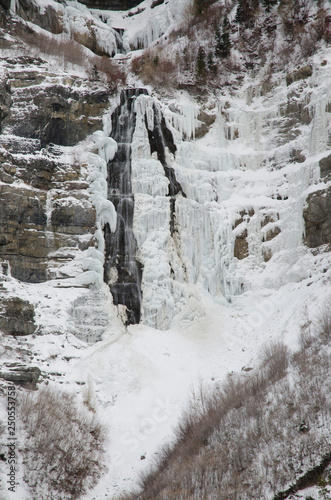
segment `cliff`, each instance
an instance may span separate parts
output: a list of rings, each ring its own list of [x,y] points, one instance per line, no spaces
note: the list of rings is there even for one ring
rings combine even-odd
[[[102,497],[108,487],[112,498],[126,490],[125,480],[135,485],[137,472],[151,464],[158,445],[171,435],[190,388],[201,376],[214,386],[229,372],[242,371],[244,376],[257,367],[257,353],[266,341],[284,341],[288,349],[299,350],[299,334],[319,316],[319,307],[330,295],[331,212],[330,208],[331,156],[331,17],[328,4],[305,2],[288,24],[289,3],[257,6],[241,19],[236,2],[91,2],[87,3],[20,0],[0,3],[0,306],[2,393],[10,380],[24,388],[62,387],[104,422],[111,438],[109,470],[93,493],[74,493],[83,500]],[[32,491],[25,492],[21,475],[19,494],[51,498],[62,477],[41,468],[46,487],[30,466],[24,473]],[[328,451],[321,446],[322,452],[305,456],[290,481],[305,475]],[[261,495],[275,495],[290,486],[275,476],[273,489],[266,486]],[[301,360],[286,366],[286,376],[298,377]],[[31,444],[19,453],[31,464]],[[55,491],[59,498],[73,498],[65,489]]]

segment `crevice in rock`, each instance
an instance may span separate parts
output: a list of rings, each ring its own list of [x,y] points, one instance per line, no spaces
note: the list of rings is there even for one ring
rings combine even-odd
[[[298,491],[317,484],[318,479],[319,477],[331,463],[331,452],[324,456],[324,457],[320,463],[314,467],[310,469],[298,479],[295,483],[291,485],[285,490],[276,494],[273,498],[273,500],[286,500],[289,496],[294,494]]]
[[[165,174],[169,181],[168,195],[170,198],[170,232],[173,236],[175,229],[175,208],[176,196],[180,193],[183,197],[187,197],[177,179],[173,168],[168,166],[166,159],[165,148],[167,147],[172,154],[175,154],[176,150],[171,131],[167,127],[164,117],[159,109],[154,104],[153,108],[154,114],[154,125],[153,130],[149,129],[146,115],[145,118],[146,128],[148,132],[148,136],[150,145],[151,153],[156,152],[157,156],[163,167]]]

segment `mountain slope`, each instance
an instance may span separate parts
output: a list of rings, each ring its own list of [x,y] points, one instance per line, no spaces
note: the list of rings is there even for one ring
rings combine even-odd
[[[302,2],[294,13],[290,2],[268,7],[248,2],[246,17],[238,17],[236,3],[156,2],[146,0],[128,12],[91,9],[75,2],[15,3],[10,11],[1,9],[0,182],[1,210],[1,375],[1,390],[4,397],[16,361],[31,369],[41,369],[39,384],[69,390],[74,401],[95,414],[106,430],[104,463],[109,469],[91,492],[77,494],[82,500],[113,498],[136,487],[138,473],[151,466],[160,446],[172,440],[190,391],[203,380],[212,389],[229,373],[243,370],[248,387],[258,371],[257,354],[266,341],[282,342],[293,350],[299,350],[299,331],[320,315],[320,305],[330,294],[330,208],[331,84],[330,16],[328,3]],[[294,468],[277,476],[277,449],[264,479],[258,479],[260,491],[251,482],[243,493],[232,484],[223,498],[271,498],[301,477],[328,455],[329,419],[326,407],[311,415],[313,432],[304,434],[294,426],[274,444],[293,440]],[[274,413],[286,411],[277,387],[286,386],[286,398],[295,399],[295,422],[304,411],[313,412],[315,396],[327,400],[328,342],[294,354],[288,378],[265,385],[259,404],[272,421]],[[145,498],[202,498],[205,491],[198,486],[176,492],[177,478],[170,480],[173,463],[156,474],[157,489]],[[218,426],[208,430],[207,444],[190,461],[192,482],[202,475],[204,456],[225,454]],[[18,473],[20,498],[37,498],[30,472],[21,465]],[[324,393],[316,392],[306,408],[299,397],[324,377]],[[256,469],[266,460],[264,446],[256,454]],[[40,493],[56,498],[62,478],[59,472],[53,492]],[[26,460],[28,440],[18,450],[19,462]],[[297,465],[297,450],[302,444],[302,464]],[[247,417],[252,428],[262,416]],[[231,432],[242,442],[239,424]],[[229,411],[240,421],[242,409]],[[294,382],[298,379],[303,389],[298,394]],[[23,477],[30,478],[30,491],[24,484]],[[284,461],[292,454],[284,448]],[[304,366],[307,356],[315,361]],[[251,395],[248,406],[257,404]]]

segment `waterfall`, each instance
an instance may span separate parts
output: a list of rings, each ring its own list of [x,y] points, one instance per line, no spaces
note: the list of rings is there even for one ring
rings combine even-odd
[[[108,199],[114,204],[117,214],[117,224],[116,231],[112,233],[108,224],[104,226],[105,249],[104,280],[109,286],[115,306],[121,304],[126,306],[126,324],[135,324],[140,322],[141,298],[141,288],[142,266],[136,257],[136,242],[133,231],[134,198],[131,181],[131,146],[135,125],[134,99],[141,94],[147,94],[146,89],[126,89],[121,91],[120,104],[112,115],[112,127],[111,138],[117,142],[117,151],[113,159],[109,161],[107,166],[108,170]]]
[[[132,146],[134,134],[140,131],[146,139],[139,142],[144,145],[146,157],[150,159],[156,156],[163,171],[163,177],[164,181],[158,182],[157,178],[153,178],[153,184],[157,187],[162,185],[162,193],[168,201],[169,219],[167,234],[171,237],[175,234],[176,195],[186,196],[176,177],[174,170],[167,162],[167,148],[174,156],[176,149],[171,132],[167,127],[164,116],[154,100],[148,94],[146,89],[126,89],[121,92],[119,105],[112,114],[112,128],[111,137],[117,144],[117,151],[112,159],[108,163],[108,198],[113,204],[117,213],[117,222],[116,231],[112,232],[108,223],[104,227],[105,251],[104,280],[109,286],[115,305],[122,305],[126,307],[126,324],[133,324],[139,323],[141,315],[142,290],[141,292],[143,264],[136,256],[139,250],[133,230],[135,198],[132,187]],[[166,181],[168,190],[163,188]],[[137,115],[140,119],[137,125]]]

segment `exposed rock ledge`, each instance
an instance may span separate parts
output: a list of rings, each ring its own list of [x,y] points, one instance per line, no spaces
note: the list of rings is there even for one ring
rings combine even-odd
[[[307,204],[304,210],[303,214],[305,222],[306,231],[305,238],[305,242],[309,247],[314,248],[324,244],[331,244],[331,185],[328,188],[320,190],[310,194],[307,199]]]

